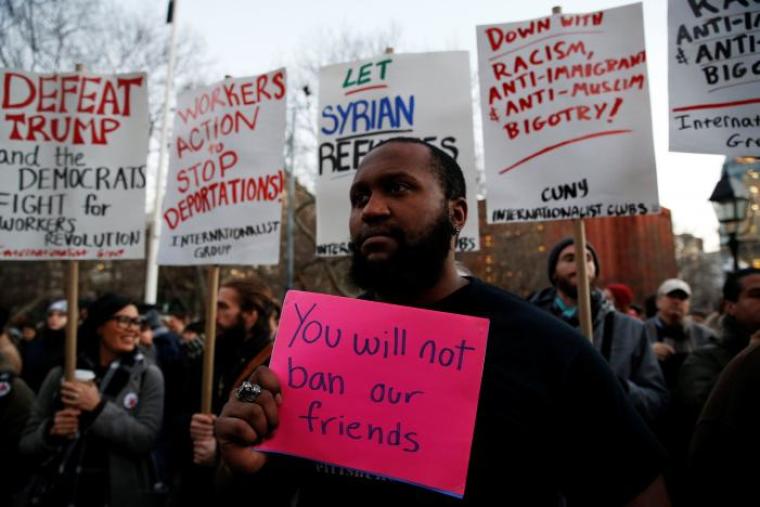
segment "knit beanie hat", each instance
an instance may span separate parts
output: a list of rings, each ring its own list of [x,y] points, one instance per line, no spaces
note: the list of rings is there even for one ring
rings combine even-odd
[[[632,289],[628,286],[619,282],[618,284],[611,284],[607,286],[607,290],[609,290],[613,297],[615,301],[616,306],[621,307],[626,307],[630,306],[633,301],[634,297]]]
[[[550,250],[547,263],[548,277],[551,284],[554,285],[554,278],[553,276],[555,272],[560,253],[568,246],[574,244],[574,238],[568,237],[559,242]],[[587,242],[586,245],[587,249],[592,255],[592,260],[594,264],[596,272],[596,276],[598,277],[600,273],[600,266],[597,254],[591,243]]]

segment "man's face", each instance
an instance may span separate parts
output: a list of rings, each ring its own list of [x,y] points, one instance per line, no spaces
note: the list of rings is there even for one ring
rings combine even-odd
[[[64,312],[56,310],[48,311],[46,322],[47,327],[51,330],[58,330],[62,329],[66,326],[67,320],[67,314]]]
[[[736,302],[726,301],[726,313],[733,316],[737,322],[751,333],[760,330],[760,274],[751,274],[743,277],[740,281],[742,289]]]
[[[690,306],[689,298],[688,294],[680,290],[675,290],[663,295],[659,295],[656,302],[659,316],[666,324],[680,324],[688,313]]]
[[[185,320],[175,315],[170,314],[165,320],[167,327],[173,332],[177,334],[181,334],[185,328],[186,324]]]
[[[560,252],[556,266],[554,275],[556,285],[560,291],[574,299],[577,299],[578,287],[578,281],[575,258],[575,244],[570,244]],[[596,279],[596,270],[592,255],[587,249],[586,253],[587,273],[590,282]]]
[[[239,302],[239,298],[236,290],[228,287],[223,287],[219,289],[217,305],[217,317],[216,322],[218,330],[222,333],[242,325],[242,321],[241,310]]]
[[[360,287],[388,295],[409,295],[434,285],[440,278],[444,264],[453,247],[454,226],[452,220],[464,223],[467,205],[455,200],[451,204],[446,200],[439,180],[431,168],[430,152],[424,145],[392,142],[373,151],[362,161],[350,190],[351,210],[349,225],[353,248],[351,276]]]

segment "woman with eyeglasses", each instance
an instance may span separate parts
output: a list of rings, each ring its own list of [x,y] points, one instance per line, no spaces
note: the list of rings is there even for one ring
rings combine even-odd
[[[156,498],[153,494],[153,471],[150,452],[161,427],[164,391],[163,377],[158,367],[147,362],[136,346],[141,323],[136,305],[122,295],[107,294],[90,305],[88,316],[79,331],[78,381],[64,381],[61,367],[53,369],[43,383],[20,444],[21,451],[42,465],[28,488],[27,501],[32,505],[121,506],[139,505],[146,507]]]

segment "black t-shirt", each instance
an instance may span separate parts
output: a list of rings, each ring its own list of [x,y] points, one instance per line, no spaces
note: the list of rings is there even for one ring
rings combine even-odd
[[[664,459],[662,450],[634,409],[602,358],[580,334],[560,321],[509,293],[471,278],[470,283],[430,308],[434,310],[488,318],[490,323],[487,351],[464,501],[417,487],[320,463],[300,463],[306,472],[300,479],[299,506],[326,505],[334,506],[475,505],[556,506],[564,496],[569,505],[610,507],[624,504],[654,480],[662,471]],[[280,459],[275,459],[275,469],[284,466]]]

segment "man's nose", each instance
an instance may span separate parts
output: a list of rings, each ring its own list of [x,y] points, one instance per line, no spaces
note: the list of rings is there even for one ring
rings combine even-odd
[[[362,210],[362,220],[367,221],[374,221],[388,217],[390,214],[390,209],[386,200],[380,195],[373,193]]]

